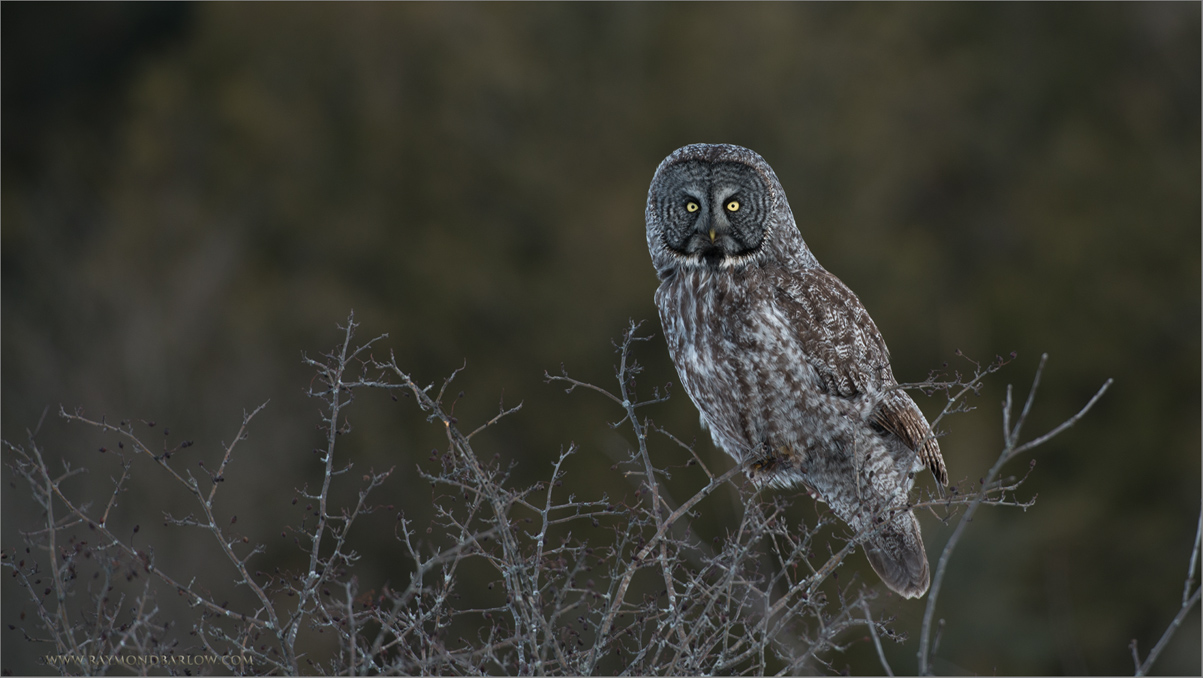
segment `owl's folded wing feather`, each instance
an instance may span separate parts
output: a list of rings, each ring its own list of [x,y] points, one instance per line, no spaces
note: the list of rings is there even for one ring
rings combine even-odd
[[[889,353],[880,332],[855,294],[836,277],[822,268],[813,268],[788,277],[786,283],[777,287],[777,297],[821,382],[826,392],[849,398],[861,394],[888,391],[871,415],[873,423],[896,436],[908,447],[916,452],[942,484],[947,485],[947,473],[938,445],[926,420],[910,396],[900,389],[889,390],[897,385],[889,363]]]
[[[916,451],[920,458],[942,485],[948,485],[947,471],[937,442],[929,425],[910,396],[900,389],[896,389],[886,396],[874,411],[871,417],[874,423],[897,436],[912,450]]]

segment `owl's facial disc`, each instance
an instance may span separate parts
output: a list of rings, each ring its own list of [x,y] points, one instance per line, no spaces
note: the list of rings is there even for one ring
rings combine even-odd
[[[739,205],[737,200],[727,200],[720,206],[711,205],[695,220],[692,231],[687,233],[685,241],[679,251],[692,256],[712,268],[720,268],[728,258],[747,254],[753,249],[743,242],[743,234],[734,228],[731,222],[732,215],[730,207],[735,206],[737,211]],[[699,206],[697,212],[702,213],[703,209]]]
[[[691,161],[674,168],[668,184],[668,194],[661,206],[661,216],[666,226],[663,234],[666,247],[686,266],[702,266],[713,269],[727,268],[745,263],[759,250],[765,234],[764,222],[768,209],[768,192],[761,177],[748,166],[737,163],[704,163]]]

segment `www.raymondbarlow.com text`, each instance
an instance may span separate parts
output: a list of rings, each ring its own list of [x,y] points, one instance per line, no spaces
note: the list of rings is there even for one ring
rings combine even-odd
[[[109,666],[113,665],[132,666],[200,666],[221,664],[229,666],[250,664],[254,661],[250,658],[236,655],[222,656],[208,654],[176,655],[61,655],[43,655],[44,663],[53,666],[71,664],[95,666]]]

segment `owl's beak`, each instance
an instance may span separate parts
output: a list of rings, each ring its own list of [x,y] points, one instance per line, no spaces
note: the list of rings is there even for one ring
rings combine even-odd
[[[716,237],[716,230],[712,227],[708,232],[709,237],[712,244],[715,243]]]

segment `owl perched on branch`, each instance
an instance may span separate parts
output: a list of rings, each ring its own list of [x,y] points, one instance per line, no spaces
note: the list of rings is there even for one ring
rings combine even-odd
[[[668,347],[684,387],[717,445],[739,461],[752,460],[749,475],[758,483],[781,487],[802,485],[858,533],[871,566],[891,589],[908,598],[926,593],[931,578],[917,519],[907,505],[915,474],[926,466],[942,484],[947,484],[947,472],[930,425],[909,395],[898,387],[881,334],[857,297],[837,278],[822,267],[803,241],[777,176],[757,153],[739,146],[698,144],[677,149],[660,164],[651,183],[646,210],[647,242],[661,282],[655,296]]]

